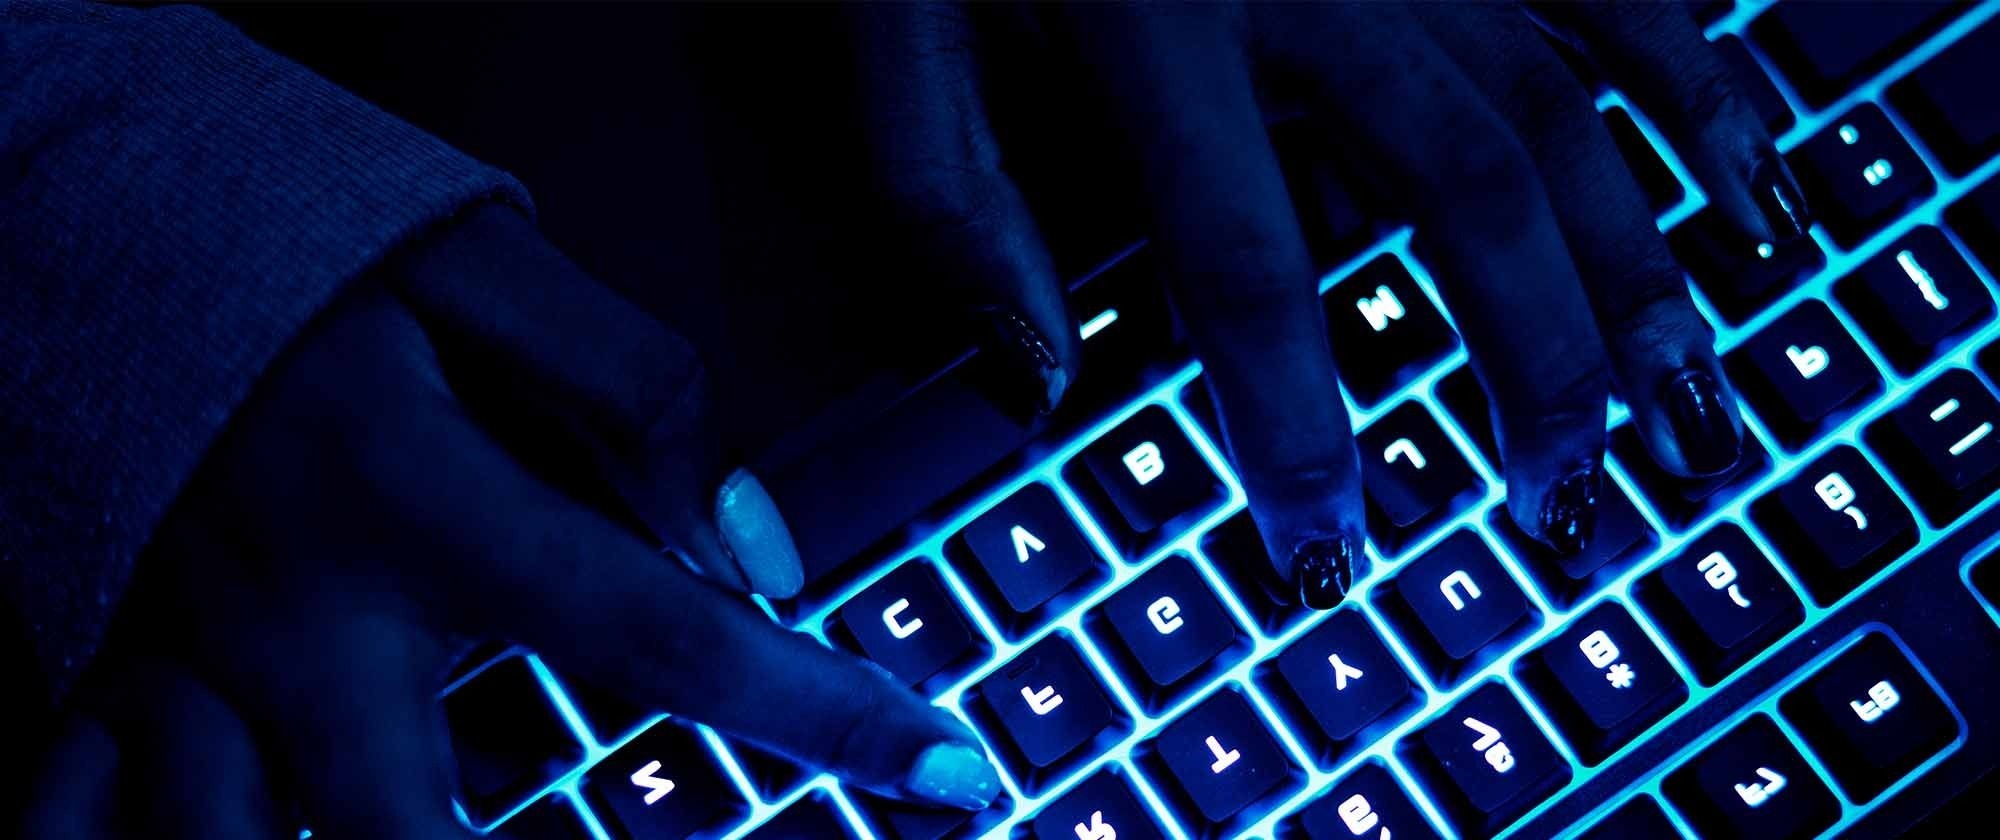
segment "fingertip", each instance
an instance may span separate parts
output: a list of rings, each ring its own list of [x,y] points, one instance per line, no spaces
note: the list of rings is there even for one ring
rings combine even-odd
[[[970,810],[980,810],[990,806],[1002,791],[998,775],[982,751],[966,744],[953,742],[939,742],[929,746],[918,754],[904,781],[904,792],[934,803]]]
[[[1812,222],[1809,209],[1792,172],[1774,148],[1767,146],[1751,165],[1748,181],[1752,202],[1769,231],[1769,243],[1782,244],[1806,236]]]
[[[1362,538],[1354,534],[1340,533],[1332,535],[1307,538],[1298,542],[1290,556],[1301,602],[1312,609],[1325,611],[1337,608],[1369,569]]]
[[[1597,462],[1593,461],[1571,471],[1556,481],[1543,496],[1542,506],[1533,530],[1538,540],[1565,556],[1581,553],[1590,543],[1597,523],[1598,507],[1603,490],[1603,470]]]
[[[1047,332],[1037,328],[1023,315],[1001,307],[985,307],[979,313],[986,327],[985,345],[1000,356],[1004,364],[1018,376],[1020,390],[1037,413],[1046,414],[1059,405],[1072,380],[1072,372],[1062,361],[1063,355]]]
[[[777,505],[757,477],[746,469],[739,468],[728,475],[716,490],[714,517],[724,545],[733,556],[738,567],[748,582],[750,591],[774,598],[787,598],[797,595],[804,585],[802,561]]]

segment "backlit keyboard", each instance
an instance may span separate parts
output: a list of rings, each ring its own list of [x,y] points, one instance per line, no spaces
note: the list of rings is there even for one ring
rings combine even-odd
[[[1991,766],[2000,642],[2000,514],[2000,338],[1993,298],[2000,261],[2000,4],[1717,2],[1694,5],[1793,166],[1821,222],[1808,240],[1760,254],[1735,247],[1642,111],[1611,90],[1598,103],[1654,206],[1746,402],[1745,461],[1726,475],[1684,481],[1655,468],[1620,409],[1614,406],[1602,538],[1576,558],[1551,555],[1509,522],[1484,404],[1447,311],[1401,229],[1347,250],[1320,285],[1364,459],[1374,573],[1338,610],[1319,615],[1278,601],[1194,364],[1174,364],[1163,310],[1117,297],[1127,285],[1087,282],[1075,298],[1086,337],[1085,395],[1120,393],[1091,424],[1036,449],[1020,471],[957,496],[899,549],[827,575],[773,617],[877,663],[975,728],[1003,773],[1006,795],[979,814],[885,802],[683,721],[626,708],[549,671],[530,651],[509,651],[455,681],[443,701],[456,739],[466,821],[505,838],[664,840],[683,837],[1142,840],[1146,838],[1747,837],[1883,836],[1899,796],[1923,812],[1948,793],[1927,786]],[[1144,248],[1101,272],[1138,271]]]

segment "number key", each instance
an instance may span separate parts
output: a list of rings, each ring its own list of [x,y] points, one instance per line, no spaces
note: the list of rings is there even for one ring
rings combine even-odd
[[[1665,630],[1704,681],[1713,683],[1800,623],[1804,607],[1770,561],[1736,525],[1724,523],[1686,544],[1680,553],[1640,581],[1637,592],[1640,602]]]
[[[1867,801],[1956,739],[1959,725],[1952,711],[1896,644],[1882,634],[1872,632],[1784,697],[1779,708],[1797,727],[1815,753],[1825,759],[1836,781],[1858,800]]]
[[[1911,513],[1856,448],[1843,445],[1827,452],[1774,491],[1751,506],[1752,517],[1773,539],[1817,601],[1831,604],[1915,543],[1917,530]]]
[[[1881,389],[1881,379],[1872,363],[1823,303],[1809,300],[1781,316],[1726,357],[1732,375],[1781,439],[1794,446],[1802,444],[1840,409],[1856,404]]]
[[[1521,663],[1523,680],[1552,715],[1565,736],[1587,763],[1601,761],[1685,701],[1689,694],[1685,683],[1622,605],[1607,600],[1571,622],[1564,632],[1553,637]]]
[[[1297,816],[1298,825],[1310,840],[1352,840],[1357,837],[1373,840],[1390,837],[1400,840],[1436,840],[1438,834],[1421,815],[1408,794],[1381,765],[1372,762],[1362,764],[1347,776],[1336,782]]]
[[[1451,709],[1401,744],[1411,766],[1440,795],[1446,810],[1464,833],[1486,834],[1496,831],[1539,802],[1548,793],[1566,784],[1571,776],[1570,768],[1510,691],[1498,682],[1488,682],[1459,700]]]

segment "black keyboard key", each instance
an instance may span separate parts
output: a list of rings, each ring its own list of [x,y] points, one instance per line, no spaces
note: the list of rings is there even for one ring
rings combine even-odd
[[[1604,111],[1603,116],[1611,136],[1624,162],[1634,177],[1653,212],[1658,215],[1679,204],[1685,196],[1685,189],[1629,113],[1623,108],[1614,106]]]
[[[1031,646],[978,684],[978,694],[1021,759],[1034,768],[1048,768],[1071,756],[1117,722],[1112,705],[1095,676],[1067,639],[1053,634]]]
[[[1084,332],[1081,366],[1093,371],[1089,377],[1078,377],[1064,396],[1063,406],[1057,411],[1083,417],[1125,403],[1149,385],[1164,366],[1177,366],[1186,360],[1186,352],[1180,348],[1172,313],[1150,247],[1141,247],[1071,289],[1070,306]]]
[[[1296,586],[1286,586],[1272,565],[1263,539],[1248,511],[1244,510],[1230,516],[1203,536],[1200,544],[1201,550],[1257,624],[1268,635],[1275,636],[1316,612],[1300,604]]]
[[[1750,242],[1730,226],[1713,208],[1706,208],[1671,230],[1667,237],[1671,250],[1718,311],[1732,323],[1741,323],[1819,271],[1825,264],[1825,255],[1811,237],[1802,237],[1780,244]]]
[[[1409,764],[1438,796],[1441,805],[1463,833],[1489,836],[1569,781],[1571,768],[1502,683],[1489,681],[1460,699],[1452,708],[1402,743]]]
[[[1639,582],[1638,599],[1704,681],[1712,684],[1801,623],[1803,605],[1767,558],[1735,524],[1724,523],[1686,544],[1681,552]]]
[[[1421,692],[1358,609],[1339,609],[1287,646],[1275,659],[1276,681],[1266,681],[1266,693],[1295,716],[1301,713],[1315,724],[1319,739],[1340,747],[1356,742],[1357,738],[1398,721],[1421,700]]]
[[[1817,601],[1830,605],[1916,543],[1918,529],[1911,513],[1857,449],[1843,445],[1827,452],[1774,491],[1752,505],[1752,515]]]
[[[1450,683],[1457,673],[1486,660],[1536,621],[1537,613],[1513,578],[1506,572],[1485,542],[1469,529],[1454,532],[1377,587],[1377,604],[1443,685]]]
[[[1914,127],[1923,141],[1953,174],[1964,175],[2000,151],[2000,111],[1991,107],[1991,92],[1986,82],[2000,76],[2000,24],[1989,20],[1910,72],[1890,88],[1889,97],[1896,110]]]
[[[1734,499],[1737,494],[1759,479],[1770,469],[1770,458],[1764,444],[1746,427],[1738,462],[1727,471],[1713,476],[1690,478],[1671,474],[1657,465],[1630,421],[1612,429],[1610,450],[1632,479],[1640,492],[1669,525],[1677,529],[1692,525]]]
[[[1901,648],[1881,633],[1870,633],[1784,697],[1779,708],[1828,767],[1836,782],[1856,800],[1867,801],[1952,743],[1959,735],[1958,719]]]
[[[970,579],[978,583],[997,612],[1010,618],[1010,629],[1021,630],[1040,614],[1039,609],[1067,591],[1073,591],[1104,577],[1104,561],[1084,538],[1079,528],[1050,488],[1040,483],[1030,483],[974,519],[954,538],[947,549]]]
[[[581,790],[613,836],[630,840],[645,840],[719,834],[746,816],[748,806],[697,732],[676,720],[661,720],[586,772]]]
[[[537,800],[485,835],[496,840],[592,840],[593,836],[582,822],[574,806],[561,794],[550,794]]]
[[[954,840],[978,836],[1012,814],[1014,804],[1011,798],[1002,793],[988,808],[975,812],[947,806],[938,806],[886,798],[849,786],[845,791],[878,836],[894,840]]]
[[[823,796],[813,795],[802,798],[745,836],[742,840],[799,840],[806,837],[815,840],[852,840],[856,835],[830,802]]]
[[[1396,407],[1357,433],[1357,445],[1362,461],[1362,477],[1371,512],[1383,527],[1370,527],[1370,535],[1388,551],[1396,551],[1431,522],[1448,514],[1462,502],[1481,491],[1481,480],[1435,420],[1421,404],[1411,400]]]
[[[1783,96],[1740,39],[1732,35],[1724,35],[1713,42],[1715,51],[1728,68],[1739,92],[1746,98],[1751,109],[1774,139],[1791,129],[1795,123],[1795,116]]]
[[[1702,837],[1777,840],[1811,837],[1835,823],[1841,809],[1837,800],[1771,720],[1761,714],[1753,716],[1698,753],[1689,763],[1668,775],[1662,790]]]
[[[1599,497],[1597,523],[1584,550],[1565,555],[1524,533],[1503,505],[1496,505],[1488,516],[1489,526],[1524,564],[1545,595],[1560,608],[1573,605],[1611,581],[1657,544],[1657,537],[1623,489],[1608,478]]]
[[[889,572],[843,604],[828,627],[828,637],[879,664],[907,685],[920,686],[931,677],[950,672],[976,658],[987,646],[968,623],[960,608],[931,568],[923,561],[911,560]]]
[[[1873,2],[1807,3],[1780,3],[1760,15],[1751,25],[1751,35],[1814,107],[1825,106],[1908,51],[1954,16],[1966,4],[1925,0],[1877,0]]]
[[[2000,610],[2000,562],[1993,559],[1996,555],[1990,554],[1977,560],[1970,568],[1969,583],[1974,590],[1985,603],[1989,611]]]
[[[557,675],[563,690],[586,723],[598,744],[613,745],[661,713],[643,707],[601,687],[562,675]]]
[[[1451,353],[1458,345],[1457,335],[1394,253],[1378,256],[1332,286],[1321,298],[1341,382],[1358,403],[1368,407],[1379,403],[1402,385]]]
[[[1291,779],[1295,770],[1257,713],[1241,695],[1225,687],[1162,729],[1153,744],[1158,760],[1202,821],[1212,825],[1222,824],[1255,802],[1265,798]]]
[[[1309,840],[1384,840],[1436,840],[1439,836],[1395,778],[1378,763],[1363,763],[1331,786],[1298,814],[1297,825]]]
[[[1485,459],[1487,465],[1497,472],[1502,467],[1490,411],[1490,401],[1469,365],[1463,365],[1436,381],[1435,394],[1448,415],[1453,419]]]
[[[1148,405],[1085,448],[1077,459],[1065,469],[1065,477],[1091,507],[1098,522],[1128,551],[1136,555],[1165,535],[1160,532],[1186,517],[1207,513],[1226,498],[1225,488],[1170,414],[1161,407]]]
[[[1144,693],[1164,699],[1166,690],[1177,685],[1209,665],[1225,665],[1222,655],[1243,635],[1189,558],[1172,554],[1109,597],[1100,610],[1115,644],[1107,647],[1127,654],[1137,678],[1128,682],[1142,688]]]
[[[1954,338],[1991,319],[1994,307],[1991,296],[1959,252],[1936,227],[1918,227],[1862,265],[1855,273],[1841,280],[1835,287],[1837,298],[1901,372],[1913,373],[1952,348]]]
[[[1837,243],[1851,248],[1899,216],[1907,207],[1935,193],[1936,181],[1907,142],[1874,104],[1860,104],[1790,152],[1787,159],[1805,194],[1808,207]]]
[[[582,761],[583,749],[572,730],[563,722],[525,656],[506,656],[467,680],[442,700],[458,770],[460,801],[474,822],[487,822],[519,804]]]
[[[1865,436],[1933,522],[1942,525],[1980,501],[2000,485],[2000,437],[1993,434],[2000,419],[2000,400],[1968,370],[1950,369],[1917,391],[1910,399],[1870,425]]]
[[[1989,270],[2000,265],[2000,177],[1987,180],[1947,209],[1945,217],[1949,225]]]
[[[1549,710],[1563,735],[1586,763],[1599,763],[1688,699],[1688,687],[1654,643],[1639,627],[1622,604],[1606,600],[1572,621],[1565,629],[1523,660],[1521,667],[1523,681],[1545,710]]]
[[[819,771],[801,766],[792,759],[725,735],[719,735],[728,753],[734,756],[739,767],[743,770],[755,793],[766,801],[779,801],[806,782]]]
[[[1594,824],[1581,835],[1579,840],[1681,840],[1682,835],[1673,826],[1656,800],[1649,796],[1641,795],[1620,807],[1609,816]]]
[[[1734,383],[1782,441],[1794,447],[1801,446],[1842,413],[1880,391],[1882,378],[1866,355],[1824,303],[1810,299],[1776,319],[1726,356],[1725,360]]]
[[[1049,803],[1031,822],[1034,840],[1165,840],[1165,834],[1132,792],[1130,784],[1111,769],[1102,769]]]

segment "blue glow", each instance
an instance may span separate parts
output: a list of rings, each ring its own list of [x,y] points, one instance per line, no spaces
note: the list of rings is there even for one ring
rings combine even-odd
[[[1744,421],[1768,447],[1774,467],[1724,506],[1685,528],[1670,528],[1646,503],[1614,456],[1606,471],[1633,499],[1660,543],[1617,579],[1568,610],[1556,610],[1484,522],[1486,513],[1504,498],[1504,482],[1478,457],[1466,457],[1488,488],[1482,500],[1391,557],[1368,548],[1377,572],[1350,598],[1426,696],[1422,707],[1365,748],[1345,755],[1331,771],[1314,766],[1309,749],[1275,721],[1283,719],[1251,678],[1255,667],[1325,618],[1320,616],[1273,635],[1265,634],[1198,546],[1201,535],[1244,507],[1243,493],[1222,454],[1178,401],[1178,394],[1200,371],[1192,364],[1080,436],[1048,450],[1035,466],[966,508],[938,519],[930,536],[898,553],[898,560],[859,579],[795,625],[825,643],[824,620],[844,601],[903,562],[927,562],[964,607],[969,622],[994,646],[990,661],[943,690],[937,704],[963,719],[967,690],[1047,633],[1065,632],[1105,678],[1107,692],[1132,720],[1131,731],[1113,749],[1048,784],[1041,796],[1024,796],[1016,781],[1003,773],[1003,786],[1016,803],[1015,815],[986,833],[1000,838],[1097,769],[1118,765],[1142,803],[1171,837],[1186,840],[1162,794],[1133,761],[1136,747],[1197,702],[1229,686],[1244,693],[1303,775],[1303,784],[1242,831],[1245,836],[1271,836],[1278,825],[1366,761],[1384,765],[1443,836],[1456,836],[1438,807],[1393,754],[1396,744],[1485,681],[1498,681],[1514,693],[1570,765],[1573,781],[1501,834],[1507,836],[1677,721],[1814,627],[1829,613],[1860,598],[1948,532],[1917,515],[1918,546],[1831,606],[1817,607],[1773,545],[1744,514],[1747,505],[1833,446],[1854,445],[1913,512],[1912,496],[1860,439],[1860,430],[1948,367],[1967,367],[1974,350],[2000,336],[2000,324],[1990,323],[1919,373],[1900,376],[1831,294],[1832,284],[1918,225],[1937,225],[1963,255],[1967,249],[1941,221],[1942,210],[2000,170],[2000,160],[1989,161],[1964,178],[1952,178],[1883,97],[1885,87],[2000,12],[2000,0],[1985,0],[1917,49],[1824,110],[1809,109],[1763,55],[1756,55],[1799,118],[1778,142],[1786,150],[1833,126],[1835,119],[1862,102],[1878,103],[1939,184],[1935,195],[1854,249],[1840,249],[1819,229],[1812,234],[1827,255],[1827,267],[1745,324],[1717,328],[1717,350],[1727,352],[1806,299],[1826,302],[1884,378],[1884,392],[1805,450],[1787,451],[1747,408]],[[1531,697],[1513,679],[1514,663],[1580,614],[1608,600],[1623,604],[1691,690],[1687,702],[1595,767],[1582,764]],[[1687,540],[1724,522],[1737,524],[1768,556],[1805,608],[1800,626],[1714,685],[1703,686],[1631,595],[1633,582],[1679,552]],[[1411,558],[1460,528],[1484,539],[1542,617],[1542,622],[1504,654],[1441,692],[1370,601],[1373,588]],[[1083,613],[1174,552],[1188,556],[1253,643],[1250,654],[1157,714],[1147,714],[1082,626]],[[1049,486],[1108,564],[1108,575],[1098,589],[1031,637],[1011,643],[943,554],[943,543],[980,513],[1033,481]],[[1061,468],[1088,443],[1142,408],[1164,406],[1227,487],[1227,498],[1184,534],[1141,558],[1122,558],[1061,477]],[[1653,796],[1684,835],[1694,833],[1659,790],[1660,777],[1754,713],[1775,719],[1843,804],[1836,834],[1909,785],[1964,744],[1965,721],[1954,706],[1961,735],[1950,747],[1867,803],[1849,799],[1776,710],[1777,699],[1871,629],[1903,645],[1887,628],[1867,625],[1687,744],[1655,770],[1607,799],[1564,836],[1571,836],[1635,796]],[[854,823],[858,836],[871,837],[853,805],[829,776],[821,775],[787,797],[765,802],[714,734],[700,729],[751,809],[742,835],[801,797],[822,792]],[[543,791],[566,794],[599,840],[610,836],[575,796],[583,773],[645,727],[609,744],[595,742],[556,678],[531,658],[559,713],[585,748],[586,761]],[[1358,429],[1408,399],[1440,417],[1446,416],[1433,393],[1438,379],[1466,363],[1462,347],[1368,411],[1342,395]],[[1394,253],[1449,320],[1429,273],[1409,253],[1410,231],[1401,229],[1336,269],[1321,281],[1321,291],[1377,255]],[[1640,109],[1626,108],[1686,189],[1686,199],[1659,216],[1664,231],[1706,206],[1706,196]],[[1709,35],[1742,31],[1769,3],[1751,0],[1708,28]],[[1110,325],[1118,315],[1107,309],[1082,325],[1085,339]],[[1453,423],[1441,426],[1463,454],[1478,452]],[[1995,279],[1978,260],[1966,260],[1990,292]],[[1696,306],[1715,324],[1724,324],[1696,287]],[[1966,522],[1997,503],[1991,497],[1956,519]],[[1614,92],[1599,98],[1599,109],[1627,103]],[[1982,557],[2000,544],[1998,537],[1969,556]],[[2000,623],[2000,608],[1981,599],[1990,616]],[[1613,406],[1612,425],[1623,420],[1624,408]],[[1936,688],[1936,679],[1913,657],[1920,672]]]

